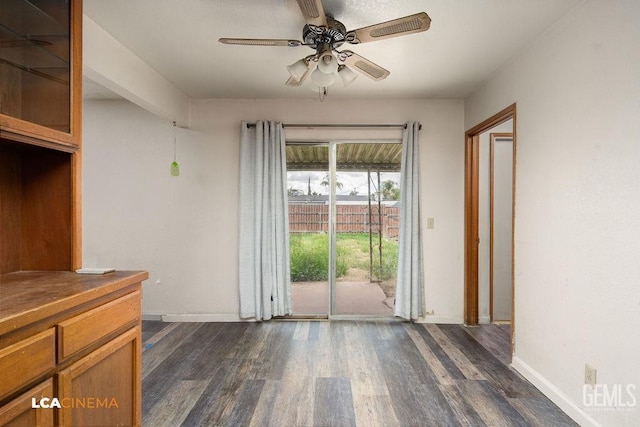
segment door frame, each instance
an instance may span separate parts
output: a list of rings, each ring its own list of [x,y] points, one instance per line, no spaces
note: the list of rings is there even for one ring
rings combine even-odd
[[[513,182],[512,195],[513,199],[512,230],[512,292],[511,355],[515,348],[514,342],[515,332],[515,271],[514,267],[515,251],[514,237],[515,233],[516,162],[517,142],[516,104],[514,103],[465,132],[465,179],[464,202],[464,323],[469,326],[478,325],[478,255],[479,233],[478,219],[479,209],[479,135],[508,120],[513,119]]]
[[[328,231],[329,251],[328,273],[329,291],[329,297],[328,318],[331,319],[335,317],[336,305],[336,269],[337,249],[336,220],[337,210],[336,205],[337,157],[337,141],[330,141],[329,146],[329,202]]]

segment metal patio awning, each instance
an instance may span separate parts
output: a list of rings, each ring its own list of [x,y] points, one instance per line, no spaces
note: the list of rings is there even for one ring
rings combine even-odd
[[[377,143],[373,144],[363,143],[346,143],[337,145],[337,157],[336,162],[338,171],[378,171],[399,172],[401,163],[402,143]],[[327,146],[301,145],[290,145],[286,147],[287,169],[293,171],[328,170],[329,150]]]

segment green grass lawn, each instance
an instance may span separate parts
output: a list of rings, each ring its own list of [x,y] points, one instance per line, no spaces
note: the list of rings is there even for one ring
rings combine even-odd
[[[309,281],[323,281],[328,279],[328,235],[324,233],[290,233],[290,250],[291,278],[292,282]],[[336,274],[338,278],[345,275],[348,268],[356,268],[369,271],[370,260],[369,253],[369,233],[337,233],[337,243]],[[376,278],[385,280],[395,276],[397,268],[397,242],[383,239],[382,244],[383,251],[382,266],[380,266],[379,252],[377,247],[378,237],[374,235],[374,251],[373,268]]]

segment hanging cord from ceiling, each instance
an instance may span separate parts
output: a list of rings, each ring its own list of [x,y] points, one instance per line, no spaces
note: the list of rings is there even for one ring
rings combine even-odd
[[[172,176],[179,176],[179,166],[176,159],[177,158],[176,139],[176,121],[173,121],[173,154],[173,161],[171,164],[170,168],[170,172]]]

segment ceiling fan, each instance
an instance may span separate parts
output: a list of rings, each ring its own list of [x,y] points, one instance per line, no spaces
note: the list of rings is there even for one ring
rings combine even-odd
[[[296,0],[306,21],[302,31],[303,41],[286,39],[219,38],[219,42],[226,44],[252,46],[276,46],[291,47],[308,46],[316,52],[286,67],[291,75],[285,85],[295,87],[300,86],[310,74],[314,84],[327,94],[327,87],[334,83],[336,74],[341,77],[346,88],[357,76],[353,69],[377,82],[389,76],[389,71],[350,50],[337,50],[345,43],[358,44],[426,31],[430,26],[431,20],[427,13],[423,12],[357,29],[348,31],[342,23],[325,13],[321,0]]]

